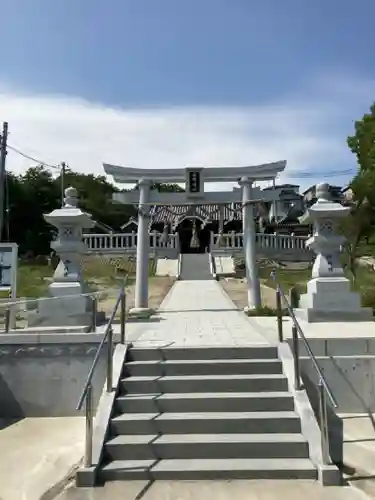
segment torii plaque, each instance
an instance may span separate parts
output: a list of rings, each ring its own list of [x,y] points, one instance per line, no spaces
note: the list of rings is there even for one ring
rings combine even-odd
[[[259,307],[261,303],[260,286],[256,262],[255,227],[254,215],[253,211],[255,202],[264,201],[274,201],[277,194],[271,191],[264,192],[258,187],[253,187],[254,181],[274,180],[278,174],[286,168],[286,161],[279,161],[273,163],[242,167],[214,167],[210,168],[194,167],[171,169],[143,169],[117,166],[104,163],[103,167],[107,175],[111,175],[116,183],[137,184],[140,191],[131,191],[114,194],[113,198],[115,202],[126,204],[138,204],[138,228],[135,303],[134,312],[141,315],[150,313],[148,306],[148,275],[149,241],[148,231],[150,212],[150,207],[155,205],[210,204],[242,202],[242,211],[245,263],[248,288],[248,308],[253,309]],[[224,192],[205,192],[204,188],[205,182],[238,182],[242,189]],[[185,183],[186,191],[182,193],[162,193],[150,190],[151,183]]]

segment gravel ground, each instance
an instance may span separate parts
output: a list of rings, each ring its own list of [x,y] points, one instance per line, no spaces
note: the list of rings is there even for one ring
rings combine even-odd
[[[149,280],[149,307],[152,309],[157,309],[160,305],[175,281],[175,278],[171,277],[151,277]],[[112,313],[114,306],[116,302],[119,289],[118,288],[107,288],[105,291],[106,295],[105,299],[99,301],[99,310],[104,310],[108,316]],[[134,307],[135,295],[135,284],[127,286],[127,292],[126,309],[128,310]]]
[[[221,285],[230,298],[238,308],[242,310],[246,306],[248,305],[247,296],[247,284],[245,278],[228,278],[219,281]],[[275,291],[272,289],[261,284],[261,289],[262,301],[263,305],[268,307],[275,308],[276,306],[276,302]]]

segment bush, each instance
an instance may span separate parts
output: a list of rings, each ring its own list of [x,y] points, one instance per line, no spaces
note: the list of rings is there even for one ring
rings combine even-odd
[[[361,296],[361,302],[363,307],[371,307],[374,312],[375,308],[375,288],[367,288],[362,291]]]
[[[258,317],[260,316],[265,317],[263,316],[276,317],[277,315],[277,310],[273,308],[271,308],[267,306],[260,306],[260,307],[250,310],[247,311],[247,315],[250,317]],[[288,311],[284,310],[282,312],[283,316],[287,316],[287,312]]]

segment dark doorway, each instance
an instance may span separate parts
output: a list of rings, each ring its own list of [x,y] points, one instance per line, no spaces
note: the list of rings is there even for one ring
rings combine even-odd
[[[209,248],[210,238],[210,230],[206,227],[202,227],[202,223],[200,219],[194,218],[185,218],[179,225],[177,230],[179,235],[180,246],[180,250],[182,254],[191,253],[203,253],[207,252]],[[195,224],[196,232],[198,243],[198,247],[192,247],[192,241],[194,222]]]

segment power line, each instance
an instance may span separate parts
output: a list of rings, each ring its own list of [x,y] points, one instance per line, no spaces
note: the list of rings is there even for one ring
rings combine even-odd
[[[319,172],[310,173],[304,171],[291,173],[289,174],[286,172],[288,178],[293,179],[299,179],[318,178],[316,177],[325,178],[329,178],[350,175],[354,175],[353,169],[347,169],[343,170],[323,172],[319,173]],[[25,153],[19,149],[15,147],[8,144],[7,147],[9,149],[23,157],[43,166],[47,167],[64,172],[65,165],[63,162],[60,166],[58,165],[53,165],[36,158]]]
[[[29,155],[28,155],[17,148],[8,144],[7,147],[9,149],[23,157],[27,159],[35,162],[43,166],[59,170],[62,168],[56,165],[52,165],[39,159],[37,159]]]
[[[293,172],[289,174],[286,170],[285,174],[287,178],[303,179],[316,178],[328,178],[344,176],[349,175],[353,175],[356,173],[351,169],[346,169],[346,170],[326,172],[316,172],[312,173],[304,172]]]

